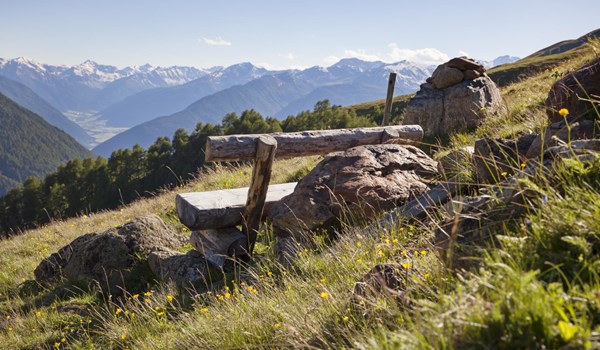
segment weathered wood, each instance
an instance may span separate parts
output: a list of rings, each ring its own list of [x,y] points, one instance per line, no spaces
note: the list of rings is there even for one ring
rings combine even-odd
[[[325,130],[308,131],[289,133],[280,133],[268,134],[276,139],[278,147],[277,158],[286,158],[311,155],[319,155],[337,151],[342,151],[355,146],[381,143],[383,131],[387,128],[398,132],[398,138],[413,141],[421,141],[423,136],[423,129],[418,125],[398,125],[383,127]],[[208,138],[205,149],[205,160],[214,162],[248,160],[254,159],[257,140],[260,134],[244,135],[212,136]]]
[[[259,137],[257,141],[256,154],[253,169],[251,184],[249,188],[246,205],[244,213],[244,231],[247,236],[247,251],[252,254],[262,216],[270,180],[273,162],[277,148],[277,141],[271,136],[265,135]]]
[[[204,192],[195,192],[178,194],[176,197],[176,206],[179,218],[182,224],[193,230],[202,229],[224,228],[241,224],[243,214],[247,199],[249,188],[228,189]],[[265,202],[265,206],[263,211],[266,216],[272,205],[283,197],[293,192],[297,183],[290,183],[271,185],[269,186]]]
[[[385,128],[383,132],[382,133],[381,143],[385,143],[390,140],[394,139],[398,139],[400,137],[398,131],[390,128]]]
[[[231,257],[235,254],[236,258],[245,253],[239,248],[243,246],[246,240],[246,235],[233,226],[228,228],[193,231],[189,240],[190,244],[199,252],[203,255],[206,260],[222,268],[227,258]]]
[[[389,123],[390,118],[391,114],[393,100],[393,96],[396,79],[397,74],[393,72],[391,72],[389,76],[388,87],[387,91],[386,102],[384,112],[382,123],[382,126],[387,126]]]

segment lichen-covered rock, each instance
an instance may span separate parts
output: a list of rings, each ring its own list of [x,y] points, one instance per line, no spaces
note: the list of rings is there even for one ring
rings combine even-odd
[[[551,122],[558,122],[564,119],[559,113],[560,109],[565,108],[569,111],[568,120],[584,117],[590,119],[595,119],[597,116],[592,104],[587,101],[583,101],[580,99],[589,99],[589,96],[600,96],[600,56],[587,64],[557,81],[552,87],[546,100],[546,108],[548,116]],[[597,108],[600,107],[600,103],[596,102]]]
[[[421,150],[413,146],[405,146],[392,144],[353,147],[344,152],[329,154],[308,174],[300,181],[293,192],[274,205],[269,216],[279,236],[292,235],[302,240],[302,233],[336,222],[341,216],[368,217],[382,210],[387,210],[412,198],[420,193],[429,189],[429,183],[437,176],[436,163]]]
[[[176,248],[184,243],[185,239],[177,234],[174,229],[167,225],[157,215],[151,215],[135,219],[121,226],[106,231],[102,233],[92,233],[81,236],[46,259],[41,262],[34,272],[37,281],[44,282],[59,278],[64,278],[70,283],[86,287],[98,287],[103,291],[118,296],[124,288],[131,290],[142,288],[155,278],[151,273],[148,266],[147,259],[151,252],[163,248]]]
[[[473,80],[466,80],[453,86],[443,89],[437,89],[428,83],[422,84],[419,91],[408,103],[403,121],[404,125],[418,124],[423,128],[425,136],[441,136],[477,127],[487,115],[495,113],[500,109],[502,101],[500,91],[488,76],[484,75]]]
[[[198,251],[192,250],[184,254],[180,252],[167,249],[162,249],[151,252],[148,258],[148,263],[151,270],[159,280],[173,282],[180,288],[189,288],[197,290],[206,290],[211,284],[214,281],[222,279],[222,273],[202,256]]]

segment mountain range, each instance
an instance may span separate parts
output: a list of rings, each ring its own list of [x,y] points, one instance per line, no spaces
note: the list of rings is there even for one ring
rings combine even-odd
[[[191,131],[198,122],[218,123],[225,114],[253,109],[264,115],[282,118],[312,108],[318,100],[329,99],[332,104],[345,105],[383,98],[386,93],[389,72],[398,73],[395,94],[414,93],[435,67],[420,65],[405,61],[395,63],[369,62],[354,58],[344,59],[329,67],[313,67],[302,70],[271,71],[248,63],[202,69],[191,67],[157,67],[146,65],[121,68],[97,63],[89,60],[74,66],[58,66],[45,64],[21,57],[14,59],[0,59],[0,75],[26,87],[39,96],[40,104],[52,107],[54,119],[66,112],[84,112],[100,122],[106,128],[130,128],[95,147],[94,152],[106,156],[116,149],[130,147],[137,143],[147,147],[159,136],[171,136],[176,129],[181,128]],[[66,131],[86,146],[91,144],[89,137],[63,118],[62,124],[54,122],[46,113],[19,99],[22,94],[11,94],[0,86],[0,91],[12,97],[15,101],[39,114],[52,124]],[[504,56],[484,64],[491,65],[510,62],[515,57]]]
[[[342,60],[328,68],[314,67],[304,70],[290,70],[267,74],[241,85],[235,85],[199,99],[182,110],[172,114],[158,117],[144,122],[133,127],[96,146],[93,150],[97,154],[107,156],[113,151],[122,148],[128,148],[137,143],[146,148],[160,136],[171,136],[179,127],[191,132],[198,123],[219,123],[222,117],[228,113],[239,113],[250,108],[266,116],[273,116],[280,119],[292,114],[311,109],[318,100],[329,99],[332,104],[344,105],[383,98],[386,93],[389,73],[393,71],[398,73],[398,82],[394,91],[398,94],[406,94],[417,90],[419,86],[431,73],[433,67],[421,67],[405,61],[392,64],[380,62],[367,62],[353,58]]]

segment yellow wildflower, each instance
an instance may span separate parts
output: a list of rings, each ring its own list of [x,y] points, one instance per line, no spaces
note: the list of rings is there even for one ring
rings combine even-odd
[[[167,295],[167,300],[170,302],[174,301],[173,300],[173,296],[169,295]]]
[[[344,316],[343,319],[344,322],[348,322],[349,318],[348,316]]]
[[[36,314],[37,317],[41,317],[42,313],[41,315],[41,311],[37,311]]]
[[[430,274],[428,273],[426,273],[422,276],[426,279],[429,279],[430,278]]]
[[[324,299],[328,298],[328,296],[329,296],[327,292],[321,292],[320,295],[320,297]]]
[[[362,243],[361,242],[357,242],[356,245],[359,249],[362,245]]]
[[[501,173],[501,176],[505,177],[509,174],[505,171]]]
[[[225,296],[226,299],[230,299],[231,297],[231,295],[228,291],[227,293],[226,291]]]
[[[281,324],[280,323],[276,323],[272,326],[276,329],[277,329],[281,328]]]
[[[115,315],[118,315],[124,311],[120,308],[117,308],[115,312]]]
[[[139,294],[135,294],[131,297],[133,297],[133,299],[138,299],[139,298]]]
[[[208,313],[209,309],[205,307],[201,309],[201,312],[206,313]]]
[[[561,115],[563,117],[567,116],[569,114],[569,110],[566,108],[562,108],[558,111],[559,115]]]
[[[122,342],[123,341],[126,339],[126,335],[124,334],[122,334],[120,338]]]
[[[67,342],[66,341],[66,338],[62,337],[64,338],[61,338],[60,342],[63,343]]]
[[[405,269],[409,269],[411,268],[411,264],[407,262],[408,263],[404,263],[400,265]]]
[[[163,311],[159,312],[158,311],[157,316],[160,317],[165,315],[165,312]]]
[[[423,250],[419,253],[424,256],[427,254],[427,251],[425,250]]]
[[[152,292],[150,291],[148,291],[144,293],[145,298],[146,297],[150,297],[152,294]]]

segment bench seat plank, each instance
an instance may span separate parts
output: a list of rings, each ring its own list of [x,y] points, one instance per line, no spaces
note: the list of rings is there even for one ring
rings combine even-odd
[[[242,188],[220,190],[203,192],[194,192],[178,194],[176,198],[176,207],[180,221],[186,226],[192,230],[225,228],[241,224],[242,216],[246,204],[248,193],[248,187]],[[264,212],[265,216],[269,211],[272,205],[283,197],[292,193],[297,182],[280,184],[269,185],[265,205]]]

